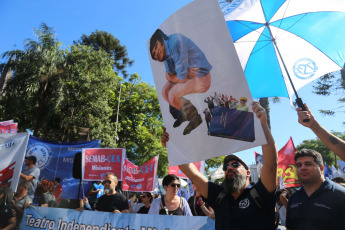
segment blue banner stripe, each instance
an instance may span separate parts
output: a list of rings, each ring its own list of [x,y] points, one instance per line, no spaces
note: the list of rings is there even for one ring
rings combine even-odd
[[[228,21],[226,22],[230,32],[232,38],[234,42],[253,31],[258,29],[265,25],[258,23],[246,21]]]
[[[313,13],[310,13],[299,15],[294,16],[273,22],[271,25],[281,28],[295,34],[308,42],[318,49],[331,59],[337,64],[341,67],[343,67],[345,62],[345,44],[344,40],[345,36],[345,13],[341,12],[317,12]]]
[[[269,22],[274,15],[285,2],[287,0],[261,0],[261,4],[264,14],[267,23],[268,22]]]
[[[268,30],[266,27],[263,32],[253,50],[248,61],[244,72],[248,82],[250,90],[252,94],[253,98],[270,97],[277,96],[288,97],[288,94],[281,70],[277,58],[273,44],[271,41],[267,41]]]

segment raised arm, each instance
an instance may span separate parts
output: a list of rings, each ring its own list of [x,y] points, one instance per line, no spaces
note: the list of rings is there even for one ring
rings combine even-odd
[[[261,172],[261,180],[267,191],[271,192],[275,191],[277,184],[277,172],[278,158],[278,154],[276,146],[270,130],[267,123],[267,115],[265,109],[260,106],[259,102],[252,102],[252,108],[256,115],[260,120],[267,142],[268,143],[262,146],[263,157],[264,161],[263,166]]]
[[[306,104],[304,104],[307,110],[308,111],[302,111],[301,107],[296,109],[296,110],[298,114],[298,122],[304,126],[310,128],[317,136],[327,147],[344,161],[345,161],[345,141],[332,134],[329,132],[316,121],[313,115]],[[305,122],[302,120],[306,120],[304,119],[309,119],[309,121]]]
[[[184,174],[193,182],[198,189],[200,193],[203,197],[208,198],[208,181],[206,177],[201,173],[198,170],[194,164],[191,163],[187,164],[179,165],[179,167]],[[166,146],[166,142],[168,142],[169,138],[169,134],[167,133],[165,128],[163,128],[163,133],[161,139],[162,144],[165,148]]]

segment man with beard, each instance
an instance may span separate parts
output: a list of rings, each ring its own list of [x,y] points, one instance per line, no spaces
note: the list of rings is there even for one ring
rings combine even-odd
[[[264,163],[261,173],[261,178],[253,187],[249,188],[250,180],[250,172],[247,165],[238,157],[234,155],[229,155],[224,158],[223,170],[225,171],[224,187],[208,181],[206,177],[198,171],[196,167],[192,163],[179,166],[182,171],[191,179],[198,189],[201,195],[206,198],[209,205],[215,208],[216,223],[215,230],[226,229],[274,229],[274,223],[275,191],[277,184],[277,167],[278,155],[274,140],[268,127],[267,120],[267,116],[265,110],[260,106],[258,102],[252,102],[252,108],[256,115],[259,119],[264,131],[267,142],[262,148]],[[169,138],[168,134],[164,132],[162,138],[162,144],[165,145]]]
[[[104,181],[103,179],[104,189],[104,193],[105,194],[100,197],[96,206],[96,211],[100,211],[116,213],[129,213],[129,206],[127,198],[123,195],[115,191],[116,186],[118,183],[117,177],[114,173],[108,172],[105,176]]]

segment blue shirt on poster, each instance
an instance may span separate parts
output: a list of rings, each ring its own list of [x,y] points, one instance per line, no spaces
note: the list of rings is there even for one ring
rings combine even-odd
[[[183,80],[187,78],[188,74],[188,68],[200,68],[197,72],[197,77],[202,77],[208,74],[212,68],[205,55],[195,43],[190,39],[180,34],[173,34],[169,36],[167,40],[164,40],[166,52],[166,58],[164,62],[166,70],[169,74],[176,74],[178,79]]]

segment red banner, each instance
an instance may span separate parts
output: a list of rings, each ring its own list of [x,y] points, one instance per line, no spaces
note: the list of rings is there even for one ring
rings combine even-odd
[[[13,123],[13,120],[8,120],[10,121],[6,121],[0,122],[0,133],[17,133],[17,129],[18,123]]]
[[[169,164],[169,174],[173,174],[181,178],[188,178],[179,168],[178,166],[170,166]],[[193,163],[202,174],[204,174],[205,166],[205,161],[198,161],[200,162],[195,162]]]
[[[83,180],[90,181],[96,181],[103,180],[106,173],[111,172],[115,174],[118,178],[118,180],[122,180],[122,172],[121,168],[123,164],[125,157],[125,149],[115,148],[92,148],[88,149],[82,149],[82,172]]]
[[[297,187],[301,186],[301,184],[298,180],[297,173],[295,165],[294,157],[296,152],[292,138],[290,138],[286,145],[278,151],[278,178],[280,175],[283,179],[286,187]]]
[[[156,156],[141,166],[137,166],[133,164],[133,163],[126,159],[125,158],[124,164],[122,168],[123,174],[123,178],[122,188],[124,191],[145,192],[150,192],[154,190],[155,183],[156,179],[158,162],[158,156]]]

